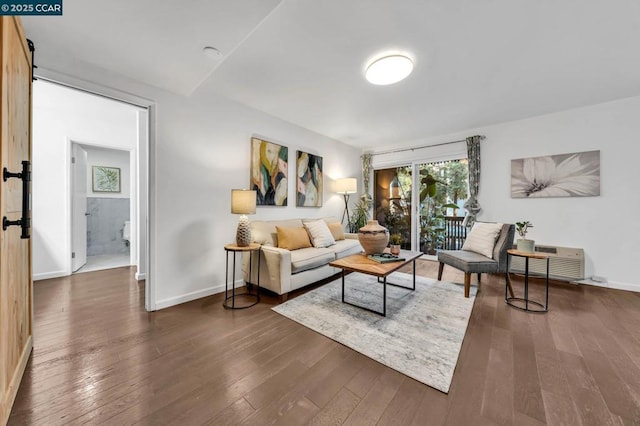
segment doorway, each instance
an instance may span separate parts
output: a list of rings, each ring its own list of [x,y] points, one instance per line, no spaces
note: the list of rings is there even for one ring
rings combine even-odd
[[[149,119],[146,108],[41,79],[34,82],[33,101],[34,163],[39,164],[33,180],[34,238],[33,281],[69,275],[75,271],[83,272],[88,269],[82,258],[85,253],[89,258],[115,248],[128,257],[122,263],[137,266],[136,279],[145,279],[148,252],[147,219]],[[107,240],[100,229],[91,231],[91,212],[101,213],[100,201],[91,198],[99,198],[108,206],[118,204],[119,217],[115,218],[111,214]],[[93,184],[97,177],[115,175],[114,187]],[[75,167],[73,161],[83,162],[84,158],[87,162],[81,167]],[[105,221],[99,220],[97,225],[106,225]],[[153,306],[146,300],[147,310]],[[81,228],[83,224],[87,226],[86,231]]]
[[[136,227],[135,205],[137,201],[131,197],[137,186],[136,174],[131,172],[135,165],[135,150],[131,151],[83,144],[71,142],[71,177],[72,223],[71,230],[72,252],[72,273],[78,273],[136,265],[136,258],[130,247],[136,247],[135,234],[130,231]]]

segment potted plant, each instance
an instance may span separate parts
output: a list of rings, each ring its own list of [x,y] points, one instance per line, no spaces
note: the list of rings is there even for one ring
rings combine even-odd
[[[390,245],[390,249],[391,253],[396,255],[400,253],[400,248],[403,240],[402,235],[398,233],[395,233],[390,235],[389,239]]]
[[[521,238],[517,240],[517,250],[524,252],[534,252],[534,245],[535,241],[533,240],[526,239],[526,235],[528,231],[528,229],[533,227],[533,224],[529,221],[515,222],[516,231]]]

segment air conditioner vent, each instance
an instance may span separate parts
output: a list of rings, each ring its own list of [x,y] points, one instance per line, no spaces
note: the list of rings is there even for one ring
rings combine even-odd
[[[580,248],[575,248],[551,246],[535,246],[537,252],[548,254],[550,258],[549,262],[549,277],[556,280],[569,281],[581,280],[585,278],[585,273],[584,250]],[[546,272],[546,260],[540,259],[529,259],[529,273],[543,276]],[[510,271],[514,273],[524,273],[525,267],[525,258],[516,256],[510,256]]]
[[[536,252],[549,253],[553,254],[557,254],[557,249],[556,247],[546,246],[536,246],[535,249]]]

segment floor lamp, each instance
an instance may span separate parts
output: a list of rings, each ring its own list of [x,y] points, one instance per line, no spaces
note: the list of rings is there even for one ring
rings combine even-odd
[[[357,178],[342,178],[336,180],[336,192],[343,195],[345,204],[345,209],[342,218],[341,223],[343,222],[346,215],[350,233],[351,230],[351,225],[349,213],[348,208],[348,204],[350,195],[357,192]]]

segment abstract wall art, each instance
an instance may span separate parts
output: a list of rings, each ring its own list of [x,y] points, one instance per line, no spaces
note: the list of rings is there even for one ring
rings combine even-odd
[[[301,151],[297,151],[296,173],[297,177],[296,190],[297,195],[296,206],[301,207],[317,207],[322,206],[323,182],[323,168],[322,157]]]
[[[251,162],[250,166],[251,180],[251,189],[256,190],[257,194],[257,206],[287,206],[288,189],[288,148],[281,145],[256,138],[251,138]]]
[[[571,197],[600,196],[600,150],[575,153],[545,156],[511,160],[511,198]]]

